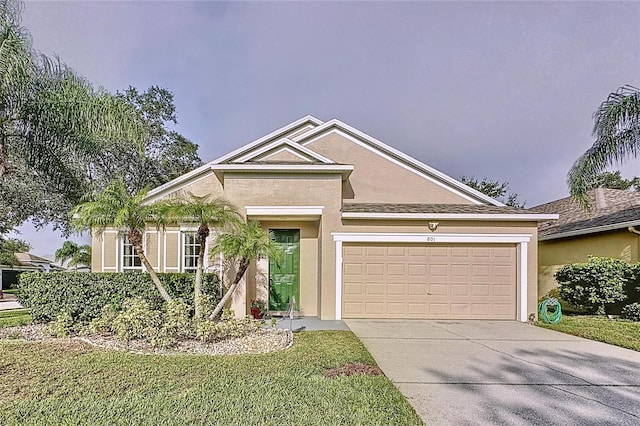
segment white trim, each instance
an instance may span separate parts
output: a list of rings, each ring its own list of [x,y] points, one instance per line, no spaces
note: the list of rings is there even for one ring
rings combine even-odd
[[[343,262],[343,254],[342,241],[336,239],[336,299],[335,314],[336,320],[342,320],[342,284]]]
[[[479,200],[498,206],[504,206],[504,204],[466,185],[404,153],[383,143],[375,138],[336,119],[332,119],[317,127],[311,131],[293,139],[300,144],[306,146],[323,136],[324,132],[332,127],[336,128],[328,132],[333,131],[347,138],[369,150],[422,177],[427,179],[444,188],[477,204],[482,204]],[[409,165],[403,163],[381,151],[383,150],[388,152],[401,159]],[[430,176],[434,176],[444,181],[444,183]],[[355,138],[347,133],[351,133],[358,138]],[[369,143],[363,143],[364,140]]]
[[[528,244],[533,236],[529,234],[457,234],[397,233],[348,233],[336,232],[331,234],[336,244],[336,288],[335,307],[336,320],[342,320],[342,268],[343,258],[342,247],[344,242],[378,242],[401,243],[516,243],[517,258],[516,273],[516,319],[523,322],[527,322],[528,272]]]
[[[335,162],[330,159],[319,154],[314,151],[287,138],[279,139],[243,156],[234,160],[233,163],[243,163],[253,159],[266,158],[279,152],[285,150],[299,157],[308,161],[314,159],[327,164],[335,164]],[[271,153],[268,152],[277,148],[280,147],[278,151]],[[270,154],[263,157],[261,157],[262,154]],[[300,154],[301,153],[307,156],[306,157]]]
[[[248,216],[321,216],[323,212],[324,206],[245,206],[246,214]]]
[[[514,243],[529,242],[532,236],[529,234],[464,234],[424,233],[348,233],[334,232],[332,234],[334,241],[351,242],[393,242],[416,243]]]
[[[143,204],[147,205],[155,201],[163,196],[168,192],[173,190],[175,193],[184,187],[198,182],[211,176],[214,173],[206,173],[211,171],[211,166],[205,165],[169,182],[150,191],[145,198]],[[188,178],[182,179],[180,178],[188,176]]]
[[[614,224],[595,227],[577,230],[570,231],[554,234],[544,236],[540,235],[539,237],[539,241],[544,241],[562,238],[578,236],[596,233],[609,231],[619,229],[625,229],[631,226],[635,226],[640,225],[640,221],[636,220],[634,221],[622,222]]]
[[[235,164],[226,164],[212,165],[211,168],[214,171],[251,172],[301,173],[305,172],[322,173],[335,173],[340,172],[348,176],[354,169],[354,165],[322,164],[324,165],[314,164],[293,164],[289,165],[279,164],[257,164],[245,163]]]
[[[528,271],[528,265],[527,261],[528,255],[528,243],[524,242],[517,245],[517,296],[518,298],[516,311],[517,319],[522,322],[527,322],[527,315],[528,281],[527,277]]]
[[[478,220],[489,221],[493,220],[508,221],[541,221],[558,219],[559,215],[555,214],[516,213],[499,213],[495,214],[487,213],[383,213],[361,212],[342,212],[342,219],[378,219],[401,220]]]
[[[218,158],[207,164],[218,164],[222,162],[233,158],[259,145],[277,137],[283,135],[292,131],[303,124],[309,122],[318,126],[322,124],[322,121],[310,115],[307,115],[268,134],[227,154],[226,154]]]

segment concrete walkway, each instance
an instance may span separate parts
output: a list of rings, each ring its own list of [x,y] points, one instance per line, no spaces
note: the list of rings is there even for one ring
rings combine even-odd
[[[347,324],[371,352],[383,371],[401,391],[428,425],[640,425],[640,353],[544,329],[523,323],[506,321],[434,321],[412,320],[345,320]]]
[[[5,293],[2,299],[0,299],[0,311],[7,310],[16,309],[20,309],[24,307],[18,302],[18,298],[14,295]]]

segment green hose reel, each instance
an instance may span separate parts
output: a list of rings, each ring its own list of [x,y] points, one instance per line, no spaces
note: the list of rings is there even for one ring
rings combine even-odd
[[[554,298],[547,298],[539,303],[538,308],[538,315],[541,320],[546,323],[551,324],[557,324],[560,322],[562,315],[561,308],[560,304],[558,300]],[[550,311],[550,307],[552,310]]]

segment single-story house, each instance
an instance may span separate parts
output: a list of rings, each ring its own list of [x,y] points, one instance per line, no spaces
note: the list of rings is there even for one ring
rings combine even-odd
[[[585,262],[589,256],[618,258],[630,262],[640,262],[640,193],[633,191],[602,188],[598,188],[588,192],[590,210],[586,212],[571,196],[530,208],[537,213],[559,213],[559,220],[546,221],[539,223],[539,272],[539,295],[543,296],[558,285],[553,276],[563,264]]]
[[[48,259],[34,255],[30,253],[19,252],[15,254],[19,264],[11,265],[4,265],[0,264],[0,289],[9,289],[17,283],[19,274],[26,271],[39,272],[51,272],[64,271],[65,269],[54,262]]]
[[[247,271],[246,284],[233,298],[232,307],[236,313],[248,313],[248,302],[255,297],[267,301],[274,312],[285,308],[293,295],[300,314],[322,319],[369,318],[498,319],[526,321],[529,314],[537,312],[537,223],[557,216],[508,207],[419,161],[336,119],[324,122],[312,116],[306,116],[231,152],[151,191],[148,196],[150,202],[181,193],[222,197],[234,204],[246,219],[259,221],[285,249],[285,259],[281,265],[270,265],[268,258],[258,261]],[[147,254],[154,267],[163,272],[192,270],[200,245],[190,224],[163,229],[147,228],[145,242]],[[116,229],[107,229],[100,237],[93,237],[92,271],[120,271],[142,269],[125,238]],[[206,267],[212,266],[215,259],[208,259]]]

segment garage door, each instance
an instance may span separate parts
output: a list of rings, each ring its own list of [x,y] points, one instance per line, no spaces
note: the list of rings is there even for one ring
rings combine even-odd
[[[468,319],[516,319],[516,245],[490,244],[441,245],[370,243],[353,243],[343,245],[343,279],[342,312],[344,318],[415,318]]]

